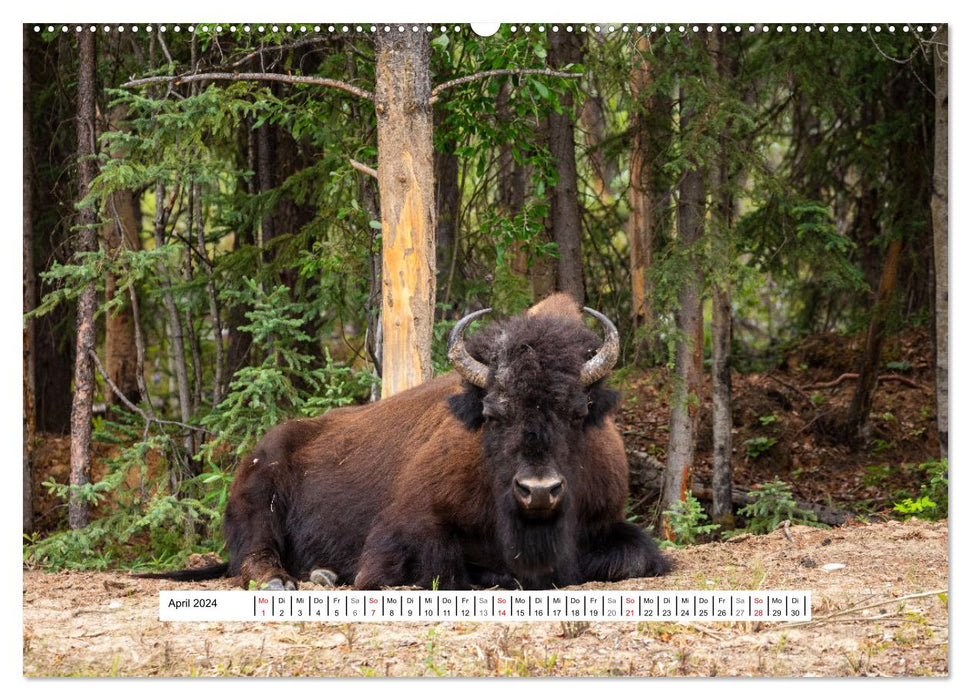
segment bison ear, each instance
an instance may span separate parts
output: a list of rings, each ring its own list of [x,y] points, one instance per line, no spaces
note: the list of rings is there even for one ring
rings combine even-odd
[[[483,400],[486,393],[484,389],[463,381],[463,391],[448,398],[449,409],[453,416],[458,420],[469,430],[473,432],[478,431],[485,421],[483,413]]]
[[[588,413],[586,417],[586,425],[601,427],[607,416],[613,414],[619,404],[620,396],[619,392],[609,388],[605,384],[605,380],[601,379],[592,385],[588,390]]]

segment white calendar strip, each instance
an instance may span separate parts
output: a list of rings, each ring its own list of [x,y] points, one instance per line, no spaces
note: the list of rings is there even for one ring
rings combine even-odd
[[[798,621],[811,619],[811,594],[807,591],[488,591],[161,591],[160,596],[160,621],[252,621],[408,622],[471,621],[505,622],[514,621]]]

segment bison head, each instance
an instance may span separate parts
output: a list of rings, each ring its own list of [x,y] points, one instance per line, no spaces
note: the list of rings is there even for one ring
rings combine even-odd
[[[519,316],[498,321],[466,340],[464,334],[471,321],[489,312],[489,308],[466,316],[455,327],[449,339],[448,357],[465,381],[465,391],[451,399],[452,412],[471,430],[482,430],[483,467],[496,501],[497,525],[506,560],[515,575],[530,577],[548,575],[572,555],[574,524],[571,488],[579,482],[578,473],[591,465],[584,464],[591,426],[600,426],[617,401],[617,393],[605,387],[603,382],[619,355],[619,333],[607,317],[589,308],[582,309],[602,325],[604,340],[588,329],[576,304],[566,295],[555,295]]]

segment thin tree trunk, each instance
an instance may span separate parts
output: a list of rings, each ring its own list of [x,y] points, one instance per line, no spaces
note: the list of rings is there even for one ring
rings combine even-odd
[[[404,32],[378,32],[376,39],[377,60],[375,86],[375,106],[377,114],[378,174],[383,240],[383,276],[382,327],[383,332],[382,397],[388,397],[430,379],[433,373],[431,353],[435,304],[435,240],[436,222],[434,180],[433,128],[429,64],[430,46],[425,32],[406,27]]]
[[[675,350],[675,373],[671,407],[670,430],[662,505],[662,510],[672,509],[688,495],[692,481],[692,471],[695,455],[701,379],[703,345],[700,266],[693,251],[703,232],[705,212],[705,197],[704,176],[695,156],[688,154],[689,168],[682,177],[677,211],[678,246],[689,268],[679,289],[676,322],[679,334]],[[693,110],[686,108],[685,96],[682,89],[680,127],[683,137],[693,125]],[[662,520],[662,530],[668,539],[674,539],[667,519]]]
[[[190,423],[192,402],[185,353],[185,341],[181,321],[167,277],[168,272],[164,263],[160,261],[157,266],[162,291],[163,305],[165,309],[169,328],[168,339],[172,369],[176,378],[181,422],[186,424]],[[169,212],[164,205],[165,191],[164,185],[160,182],[156,184],[155,203],[154,235],[156,247],[160,250],[165,244],[165,230]],[[194,438],[190,432],[185,438],[186,459],[187,464],[194,452]]]
[[[584,139],[590,163],[596,197],[607,204],[617,197],[613,184],[619,173],[619,166],[616,157],[606,152],[604,148],[604,135],[607,130],[605,113],[602,97],[598,95],[589,95],[584,101],[580,114],[580,120],[583,127]]]
[[[935,381],[938,435],[941,458],[946,459],[948,455],[948,436],[949,414],[948,391],[948,284],[949,280],[948,259],[948,28],[945,24],[934,37],[935,106],[934,169],[931,208],[933,227],[935,297],[936,377]]]
[[[720,147],[711,166],[711,196],[714,207],[712,222],[715,231],[712,244],[715,272],[712,284],[711,352],[712,410],[712,489],[713,495],[712,522],[722,526],[722,531],[733,529],[735,524],[732,506],[732,396],[731,375],[732,341],[731,269],[735,257],[731,240],[734,225],[735,203],[733,193],[728,186],[730,177],[726,145],[732,137],[729,123],[721,134]],[[727,54],[725,38],[715,32],[709,39],[709,47],[723,88],[736,89],[736,62]]]
[[[650,328],[654,316],[652,296],[648,275],[652,263],[654,243],[654,196],[650,171],[651,155],[649,151],[650,141],[647,119],[650,108],[646,92],[650,85],[652,68],[648,52],[649,46],[645,36],[638,41],[635,57],[636,63],[631,76],[631,93],[634,110],[632,118],[633,139],[629,168],[630,176],[628,234],[632,293],[631,308],[633,325],[635,330],[645,327]],[[645,337],[638,349],[638,356],[649,350],[649,338]]]
[[[190,308],[183,308],[184,330],[192,364],[193,380],[190,384],[192,401],[189,414],[195,414],[201,402],[202,395],[201,388],[203,380],[200,349]],[[195,183],[191,183],[188,188],[187,209],[187,235],[185,240],[182,276],[185,285],[191,285],[193,278],[193,261],[192,236],[195,220],[194,215],[196,190]]]
[[[91,462],[92,409],[95,386],[91,356],[96,341],[95,315],[97,304],[96,288],[93,281],[83,289],[78,301],[74,391],[71,416],[70,483],[71,487],[81,487],[90,482]],[[95,39],[91,32],[85,31],[79,35],[78,105],[76,122],[78,149],[78,201],[82,201],[87,197],[91,183],[96,175],[95,149],[96,77]],[[89,204],[80,210],[78,218],[79,231],[77,253],[96,251],[97,245],[95,226],[97,217],[94,206]],[[72,493],[69,499],[68,522],[73,530],[88,525],[89,503],[76,493]]]
[[[204,221],[202,210],[202,185],[197,183],[193,186],[196,190],[194,208],[192,214],[195,224],[199,253],[207,281],[206,285],[212,329],[215,359],[215,372],[213,380],[213,390],[212,407],[216,407],[222,399],[223,393],[223,381],[225,358],[225,350],[223,340],[223,329],[220,317],[220,310],[214,277],[214,268],[209,256],[205,238]]]
[[[498,180],[498,205],[502,215],[512,221],[523,212],[526,198],[526,167],[514,157],[512,143],[505,141],[499,147]],[[524,285],[528,285],[530,268],[528,255],[524,245],[517,241],[514,249],[511,253],[510,270],[515,277],[521,279]],[[509,124],[514,118],[509,105],[511,82],[507,80],[501,86],[496,99],[496,116],[501,125]]]
[[[889,243],[884,262],[861,362],[860,377],[849,410],[847,422],[851,438],[864,442],[868,440],[870,424],[869,415],[873,400],[886,330],[887,319],[896,284],[897,274],[904,240],[898,238]]]
[[[28,46],[29,35],[26,26],[23,32],[23,212],[23,311],[26,316],[36,307],[36,284],[33,248],[34,239],[33,216],[34,163],[31,113],[30,66]],[[24,323],[23,334],[23,532],[30,532],[33,527],[33,470],[32,465],[36,427],[35,402],[36,387],[35,374],[35,320],[28,317]]]
[[[734,525],[731,496],[732,482],[732,400],[731,367],[732,315],[730,287],[715,283],[713,287],[712,317],[711,324],[712,352],[713,449],[712,460],[712,488],[714,495],[712,521],[723,526],[723,530],[733,529]]]
[[[460,201],[459,180],[459,160],[454,151],[456,145],[453,139],[443,144],[443,150],[435,152],[434,160],[436,221],[436,269],[439,274],[449,271],[454,249],[458,241],[458,221]],[[434,129],[441,128],[445,115],[441,107],[434,109]],[[440,279],[439,288],[444,291],[445,284]]]
[[[274,169],[275,171],[272,125],[265,123],[257,129],[256,139],[257,153],[257,172],[259,191],[262,195],[274,188]],[[264,213],[262,220],[259,242],[260,247],[264,249],[275,236],[274,217],[268,213]],[[263,258],[268,260],[265,253]]]
[[[556,261],[556,289],[571,294],[578,302],[583,303],[585,299],[581,250],[581,237],[582,233],[578,199],[574,111],[574,98],[571,90],[565,90],[560,97],[561,111],[549,113],[548,145],[557,173],[557,181],[550,191],[550,237],[556,243],[559,256]],[[548,58],[550,67],[555,69],[582,61],[582,39],[579,33],[556,32],[549,35],[550,44]]]

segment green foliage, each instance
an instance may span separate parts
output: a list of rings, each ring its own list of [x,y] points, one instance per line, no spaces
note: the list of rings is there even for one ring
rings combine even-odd
[[[772,437],[759,436],[754,438],[747,439],[743,443],[746,447],[746,455],[752,459],[756,459],[764,455],[771,450],[773,446],[777,443],[777,439]]]
[[[668,545],[681,546],[695,545],[699,536],[707,536],[719,529],[719,524],[706,523],[708,516],[696,498],[689,494],[685,500],[679,502],[675,509],[663,511],[668,523],[675,536],[675,541]]]
[[[212,455],[224,445],[230,445],[238,456],[249,451],[267,430],[291,417],[319,415],[329,409],[364,400],[376,378],[369,374],[334,365],[328,349],[324,349],[324,366],[317,366],[317,357],[306,352],[306,344],[312,340],[304,330],[316,310],[305,302],[292,300],[288,287],[280,285],[266,292],[256,280],[246,279],[242,289],[226,291],[225,297],[250,309],[244,313],[249,322],[239,328],[252,335],[253,352],[264,360],[259,364],[242,368],[236,374],[223,401],[203,422],[217,437],[206,444],[206,453]]]
[[[921,485],[921,489],[915,498],[906,498],[894,504],[894,511],[904,516],[912,516],[928,520],[936,520],[948,518],[949,487],[947,459],[920,463],[919,468],[925,472],[928,478],[927,482]]]
[[[738,510],[740,515],[748,519],[746,530],[759,534],[765,534],[773,531],[781,523],[786,520],[794,524],[798,524],[818,526],[816,513],[798,507],[792,495],[790,487],[776,476],[772,481],[764,484],[747,495],[755,501]]]

